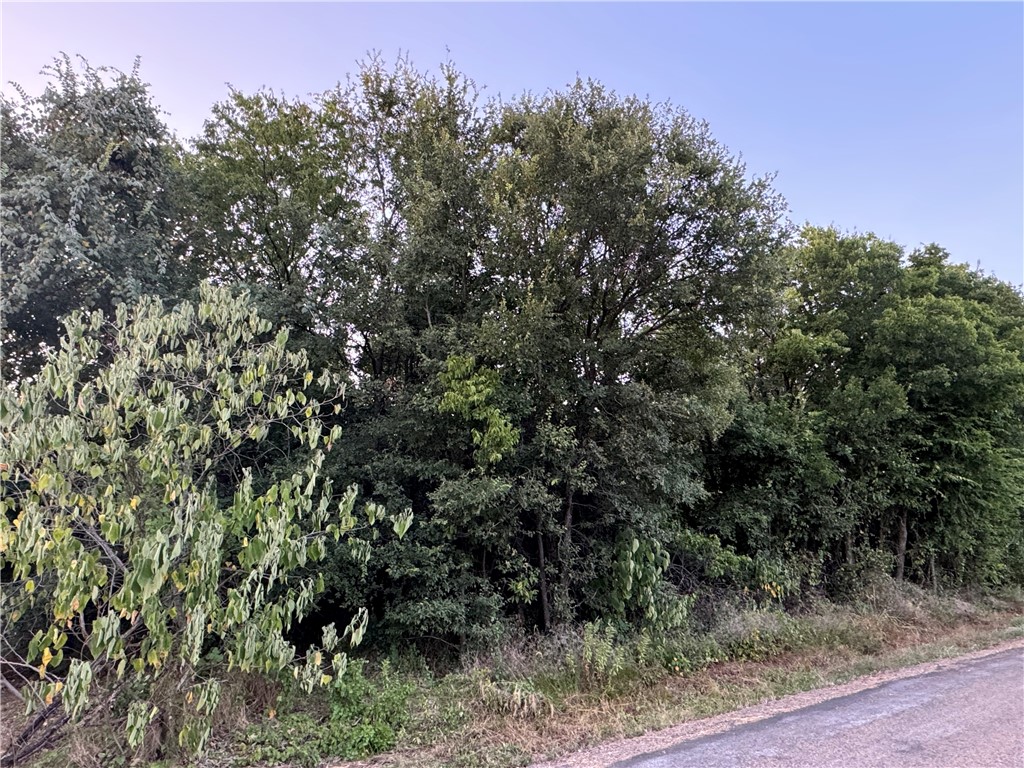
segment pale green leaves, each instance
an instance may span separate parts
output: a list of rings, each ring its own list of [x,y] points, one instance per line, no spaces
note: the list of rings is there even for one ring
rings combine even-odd
[[[454,414],[473,425],[470,430],[473,444],[476,448],[474,455],[479,466],[484,467],[497,463],[519,443],[519,430],[515,429],[508,418],[492,402],[500,386],[499,376],[496,371],[482,367],[478,368],[472,356],[452,355],[446,362],[445,370],[440,374],[441,383],[445,389],[438,407],[440,412]]]
[[[307,615],[323,585],[322,577],[295,578],[295,572],[326,556],[328,539],[339,539],[356,528],[354,486],[335,500],[331,480],[322,476],[323,451],[342,438],[340,427],[320,421],[321,398],[331,405],[342,393],[335,376],[310,372],[304,353],[288,352],[286,330],[267,342],[268,325],[254,312],[246,296],[204,285],[197,305],[182,303],[170,312],[152,298],[119,310],[112,326],[95,316],[72,315],[62,348],[36,379],[0,394],[5,481],[0,491],[0,564],[24,585],[4,632],[34,600],[49,612],[50,626],[36,635],[24,656],[41,660],[42,685],[32,703],[49,703],[58,694],[68,716],[77,718],[90,707],[94,672],[116,686],[129,671],[149,677],[174,674],[192,712],[181,724],[179,743],[189,750],[202,750],[209,736],[209,722],[220,695],[216,682],[196,673],[204,646],[211,642],[223,648],[232,668],[275,675],[294,661],[295,649],[282,637],[293,622]],[[290,445],[296,471],[272,482],[238,463],[239,452],[271,438]],[[157,701],[141,701],[127,713],[128,744],[138,745],[155,714]],[[65,677],[56,673],[71,624],[84,636],[86,656],[73,661]],[[330,682],[320,651],[302,663],[303,685]],[[366,632],[368,613],[361,611],[344,632],[354,646]],[[409,512],[389,518],[397,535],[404,535],[413,519]],[[388,517],[383,507],[368,505],[365,520],[369,527]],[[235,487],[222,484],[232,475],[241,479]]]
[[[404,510],[404,512],[393,517],[393,529],[399,539],[402,539],[411,526],[413,521],[413,514],[411,509]]]
[[[93,666],[84,661],[75,659],[71,661],[65,682],[63,694],[63,706],[69,717],[73,720],[77,719],[85,709],[88,703],[90,687],[93,679]]]
[[[146,728],[156,716],[159,710],[156,706],[144,701],[134,701],[129,704],[126,727],[127,744],[133,749],[137,748],[141,744],[144,737]]]

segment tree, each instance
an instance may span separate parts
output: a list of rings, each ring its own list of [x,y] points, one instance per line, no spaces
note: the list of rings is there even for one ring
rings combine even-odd
[[[871,235],[842,235],[834,230],[807,227],[791,251],[790,286],[780,323],[764,335],[750,389],[752,404],[740,407],[739,417],[710,457],[716,491],[716,506],[709,516],[711,528],[739,545],[729,518],[770,526],[775,536],[758,535],[748,546],[819,553],[826,564],[857,566],[855,551],[872,549],[893,561],[897,581],[908,574],[937,584],[940,579],[978,583],[1005,579],[1012,545],[1020,536],[1022,357],[1022,300],[1011,287],[947,262],[947,254],[935,245],[905,257],[901,248]],[[816,487],[800,484],[816,474],[830,482]]]
[[[921,490],[902,530],[897,566],[902,573],[904,559],[921,579],[936,584],[942,576],[952,582],[987,583],[1003,581],[1014,545],[1020,541],[1024,501],[1024,348],[1020,343],[1024,326],[1024,297],[1006,285],[968,270],[964,265],[948,264],[948,253],[934,245],[913,253],[900,282],[898,298],[882,313],[864,357],[876,366],[892,367],[895,379],[906,389],[909,412],[903,424]]]
[[[79,72],[65,55],[45,70],[52,78],[39,97],[20,92],[21,103],[2,99],[0,130],[0,241],[4,262],[3,289],[0,293],[0,336],[4,377],[9,380],[34,373],[42,366],[47,350],[55,347],[61,332],[61,318],[75,309],[110,309],[118,302],[133,300],[146,292],[169,296],[180,292],[185,272],[172,256],[174,168],[175,148],[136,68],[128,75],[109,68],[93,68],[83,61]]]
[[[739,405],[737,419],[710,457],[719,512],[710,513],[710,525],[744,550],[793,557],[805,555],[834,571],[842,564],[855,566],[855,549],[865,543],[869,526],[888,521],[902,503],[912,500],[914,488],[902,420],[906,413],[906,393],[885,365],[867,361],[863,352],[872,339],[880,316],[895,299],[902,273],[902,249],[871,235],[843,235],[835,230],[806,226],[787,253],[788,283],[778,320],[761,328],[749,380],[750,402]],[[749,518],[763,534],[751,537],[750,527],[736,524]],[[731,522],[730,531],[718,527]]]
[[[542,624],[607,609],[607,575],[624,556],[622,549],[654,553],[675,535],[683,513],[703,496],[699,448],[702,438],[719,433],[729,421],[727,405],[736,383],[731,340],[771,305],[778,290],[778,253],[786,235],[781,203],[765,178],[748,179],[743,165],[712,138],[707,127],[679,109],[655,106],[636,98],[622,98],[589,80],[539,99],[527,97],[501,107],[491,133],[493,166],[484,189],[495,224],[481,261],[495,294],[475,342],[483,360],[501,370],[506,388],[515,394],[524,443],[506,470],[508,476],[541,481],[517,496],[531,505],[520,510],[526,558],[537,567]]]
[[[181,222],[187,257],[200,265],[211,280],[243,283],[258,297],[267,312],[306,334],[333,330],[328,308],[337,299],[338,284],[344,272],[341,263],[352,255],[348,252],[361,242],[361,222],[353,200],[352,129],[343,115],[329,106],[319,108],[266,91],[248,95],[232,90],[228,99],[216,105],[192,151],[183,155],[183,170],[190,182],[183,197]]]
[[[323,406],[337,405],[338,380],[324,372],[315,384],[304,353],[286,351],[287,331],[271,336],[271,325],[250,308],[248,295],[233,296],[229,289],[203,287],[197,304],[183,303],[169,312],[153,297],[119,307],[112,323],[100,312],[71,315],[61,347],[34,379],[0,392],[0,444],[3,450],[0,501],[0,566],[5,573],[2,663],[26,683],[19,692],[35,715],[2,759],[9,765],[50,744],[63,727],[104,709],[129,682],[144,694],[127,709],[127,743],[134,749],[155,718],[173,722],[182,748],[203,749],[220,690],[215,669],[201,660],[211,646],[223,650],[229,668],[272,675],[290,667],[305,687],[328,683],[345,672],[346,655],[337,648],[342,638],[358,644],[366,626],[367,612],[357,610],[341,637],[332,624],[323,629],[322,645],[300,659],[282,634],[309,612],[323,580],[301,569],[323,558],[329,541],[348,537],[356,528],[354,487],[336,498],[332,482],[321,473],[324,457],[341,435],[337,425],[328,429],[320,417]],[[44,616],[27,645],[18,642],[19,621]],[[412,519],[407,515],[391,517],[400,537]],[[370,526],[384,514],[372,503],[365,508]],[[366,549],[356,544],[352,554],[365,563]],[[268,464],[267,451],[281,458]]]

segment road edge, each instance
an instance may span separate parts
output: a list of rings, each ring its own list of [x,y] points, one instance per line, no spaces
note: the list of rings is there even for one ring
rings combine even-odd
[[[663,729],[651,731],[639,736],[611,741],[577,752],[546,761],[531,764],[531,768],[608,768],[616,763],[673,746],[680,742],[717,734],[737,726],[792,712],[837,698],[870,689],[897,680],[946,669],[1005,651],[1024,647],[1024,638],[1014,638],[977,651],[868,674],[843,683],[808,690],[706,718],[691,720]]]

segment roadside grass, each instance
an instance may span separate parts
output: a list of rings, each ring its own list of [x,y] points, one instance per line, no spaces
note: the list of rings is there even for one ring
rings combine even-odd
[[[328,763],[336,768],[450,766],[454,768],[509,768],[556,757],[608,741],[633,736],[871,674],[961,654],[1024,636],[1024,596],[1020,592],[970,598],[935,595],[911,586],[881,583],[856,605],[838,606],[824,601],[793,617],[776,608],[724,608],[706,634],[686,633],[654,639],[622,638],[591,629],[588,656],[587,628],[509,645],[498,652],[465,661],[465,669],[436,679],[421,676],[410,699],[411,716],[393,751],[362,762]]]
[[[455,671],[437,675],[415,655],[376,664],[355,664],[345,685],[336,692],[305,697],[284,686],[227,676],[213,749],[196,764],[200,768],[240,768],[255,765],[416,768],[510,768],[557,757],[611,740],[633,736],[871,674],[977,650],[1024,636],[1024,593],[937,595],[911,586],[878,579],[853,604],[835,604],[821,600],[786,613],[778,603],[760,604],[721,601],[700,624],[664,633],[621,634],[609,625],[566,626],[550,634],[512,638],[493,651],[465,657]],[[60,748],[33,762],[35,767],[77,766],[81,768],[169,768],[180,763],[179,757],[152,751],[126,755],[112,725],[101,721],[73,733]]]

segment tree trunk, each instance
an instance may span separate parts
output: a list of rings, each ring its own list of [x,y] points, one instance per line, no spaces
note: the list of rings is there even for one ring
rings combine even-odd
[[[543,536],[538,530],[537,534],[539,566],[539,585],[541,604],[543,630],[550,630],[551,621],[550,614],[550,606],[546,573],[545,552],[544,547]]]
[[[895,578],[898,583],[902,583],[904,575],[908,533],[907,526],[907,514],[905,509],[900,514],[897,547],[896,573]]]
[[[570,581],[570,575],[573,571],[571,562],[572,556],[573,497],[571,487],[568,496],[564,521],[564,533],[558,549],[560,567],[563,574],[560,585],[560,594],[562,610],[571,604],[570,599],[571,586]]]
[[[846,564],[851,567],[854,566],[853,543],[853,531],[848,531],[845,538],[845,556]]]

